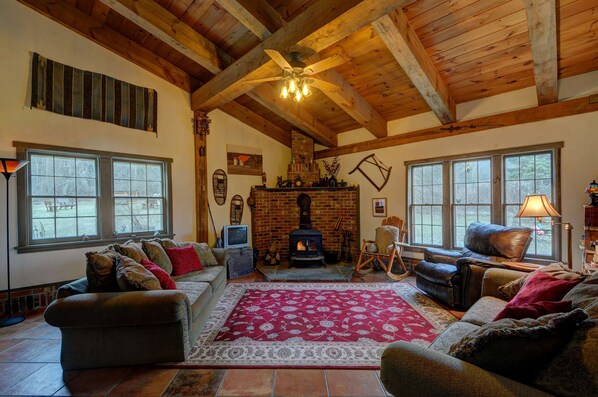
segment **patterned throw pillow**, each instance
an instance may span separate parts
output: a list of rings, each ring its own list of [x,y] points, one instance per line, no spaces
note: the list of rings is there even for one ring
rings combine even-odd
[[[518,279],[514,280],[499,287],[498,292],[507,300],[511,300],[527,282],[531,277],[540,272],[545,273],[562,280],[567,280],[574,281],[572,280],[582,281],[586,276],[579,272],[569,269],[564,264],[557,262],[546,266]]]
[[[91,251],[85,254],[87,259],[86,272],[89,288],[89,292],[111,292],[120,291],[117,281],[116,275],[115,260],[119,255],[116,251],[110,250],[105,250],[101,252]]]
[[[171,260],[173,267],[173,276],[179,276],[195,271],[203,270],[203,267],[197,254],[193,247],[189,246],[188,247],[176,248],[166,248],[166,251]]]
[[[167,254],[159,241],[153,240],[142,240],[143,251],[147,254],[148,260],[154,263],[164,270],[168,275],[172,274],[173,267],[171,262]]]
[[[163,239],[158,239],[155,241],[159,241],[161,245],[164,249],[169,248],[175,248],[179,246],[178,244],[171,239],[165,238]]]
[[[122,244],[114,244],[114,249],[122,255],[128,256],[140,264],[143,259],[148,260],[148,258],[142,248],[142,243],[137,243],[132,240],[129,240]]]
[[[450,348],[449,355],[471,363],[475,365],[493,372],[517,379],[528,379],[560,350],[567,342],[580,323],[587,318],[587,313],[581,309],[577,309],[571,312],[545,315],[537,319],[504,319],[489,323],[470,333]]]
[[[135,291],[160,290],[161,288],[159,280],[148,270],[144,266],[125,256],[119,256],[116,261],[116,273],[118,285],[122,291]]]
[[[192,246],[195,250],[203,266],[218,266],[219,264],[211,249],[207,243],[187,242],[182,242],[178,244],[179,247],[183,247]]]

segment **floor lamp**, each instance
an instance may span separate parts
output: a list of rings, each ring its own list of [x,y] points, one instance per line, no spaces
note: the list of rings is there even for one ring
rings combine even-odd
[[[4,158],[0,158],[0,172],[6,177],[6,240],[7,244],[6,248],[7,278],[7,303],[8,308],[7,310],[8,318],[0,321],[0,327],[10,326],[24,321],[24,316],[12,316],[12,305],[10,279],[10,246],[9,231],[10,227],[9,216],[9,178],[17,171],[28,163],[29,161]]]
[[[515,216],[520,218],[525,217],[530,217],[537,218],[539,222],[544,222],[542,218],[545,217],[556,218],[560,218],[561,216],[551,204],[546,195],[527,195],[519,211]],[[572,267],[572,232],[573,228],[570,222],[557,222],[550,220],[551,225],[564,225],[565,229],[567,232],[567,264],[570,270]]]

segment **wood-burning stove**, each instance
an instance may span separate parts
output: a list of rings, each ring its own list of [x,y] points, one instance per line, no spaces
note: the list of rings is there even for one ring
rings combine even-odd
[[[311,228],[310,206],[311,202],[311,198],[306,194],[300,194],[297,199],[297,203],[300,208],[300,228],[292,231],[289,235],[289,267],[299,264],[306,265],[314,265],[314,264],[326,266],[323,253],[323,238],[321,232]]]

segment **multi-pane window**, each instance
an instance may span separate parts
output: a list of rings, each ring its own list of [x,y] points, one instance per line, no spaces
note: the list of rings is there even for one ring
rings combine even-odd
[[[170,179],[171,159],[32,144],[16,143],[18,158],[29,160],[30,164],[21,171],[26,177],[17,179],[18,188],[19,252],[47,250],[82,246],[99,245],[128,238],[170,234],[172,229]]]
[[[443,205],[443,168],[442,164],[412,166],[410,178],[411,184],[410,216],[412,229],[412,238],[414,243],[428,245],[442,245],[443,241]]]
[[[545,194],[552,203],[553,199],[553,157],[552,152],[539,153],[510,156],[504,156],[504,173],[505,187],[504,191],[505,223],[508,225],[530,227],[534,233],[532,242],[528,250],[529,254],[540,256],[552,256],[553,252],[552,237],[552,228],[550,222],[540,222],[535,218],[514,218],[526,196],[532,194]]]
[[[61,155],[41,154],[32,154],[30,158],[29,203],[31,210],[30,236],[34,240],[42,240],[71,238],[79,236],[98,236],[98,217],[97,158],[87,158]]]
[[[161,231],[163,227],[164,205],[163,169],[162,164],[119,161],[113,161],[113,179],[114,221],[116,234],[155,231]]]
[[[557,143],[540,147],[505,150],[430,160],[421,163],[413,162],[406,163],[408,172],[408,213],[411,243],[418,245],[439,246],[449,249],[462,248],[467,227],[473,222],[490,223],[528,227],[533,230],[533,239],[527,253],[528,256],[551,259],[557,257],[559,251],[557,241],[558,234],[553,232],[550,222],[539,222],[534,218],[514,218],[526,196],[533,194],[545,194],[558,209],[556,185],[558,151],[563,144]]]
[[[491,160],[489,158],[476,160],[454,161],[452,164],[453,182],[452,206],[454,247],[463,247],[465,233],[468,225],[474,222],[491,223],[491,204],[492,199],[491,182]]]

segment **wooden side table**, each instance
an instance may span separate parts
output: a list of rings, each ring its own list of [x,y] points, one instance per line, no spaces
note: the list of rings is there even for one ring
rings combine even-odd
[[[539,269],[543,267],[543,265],[533,264],[534,263],[518,262],[503,262],[502,264],[509,269],[521,271],[526,272],[532,272]]]

